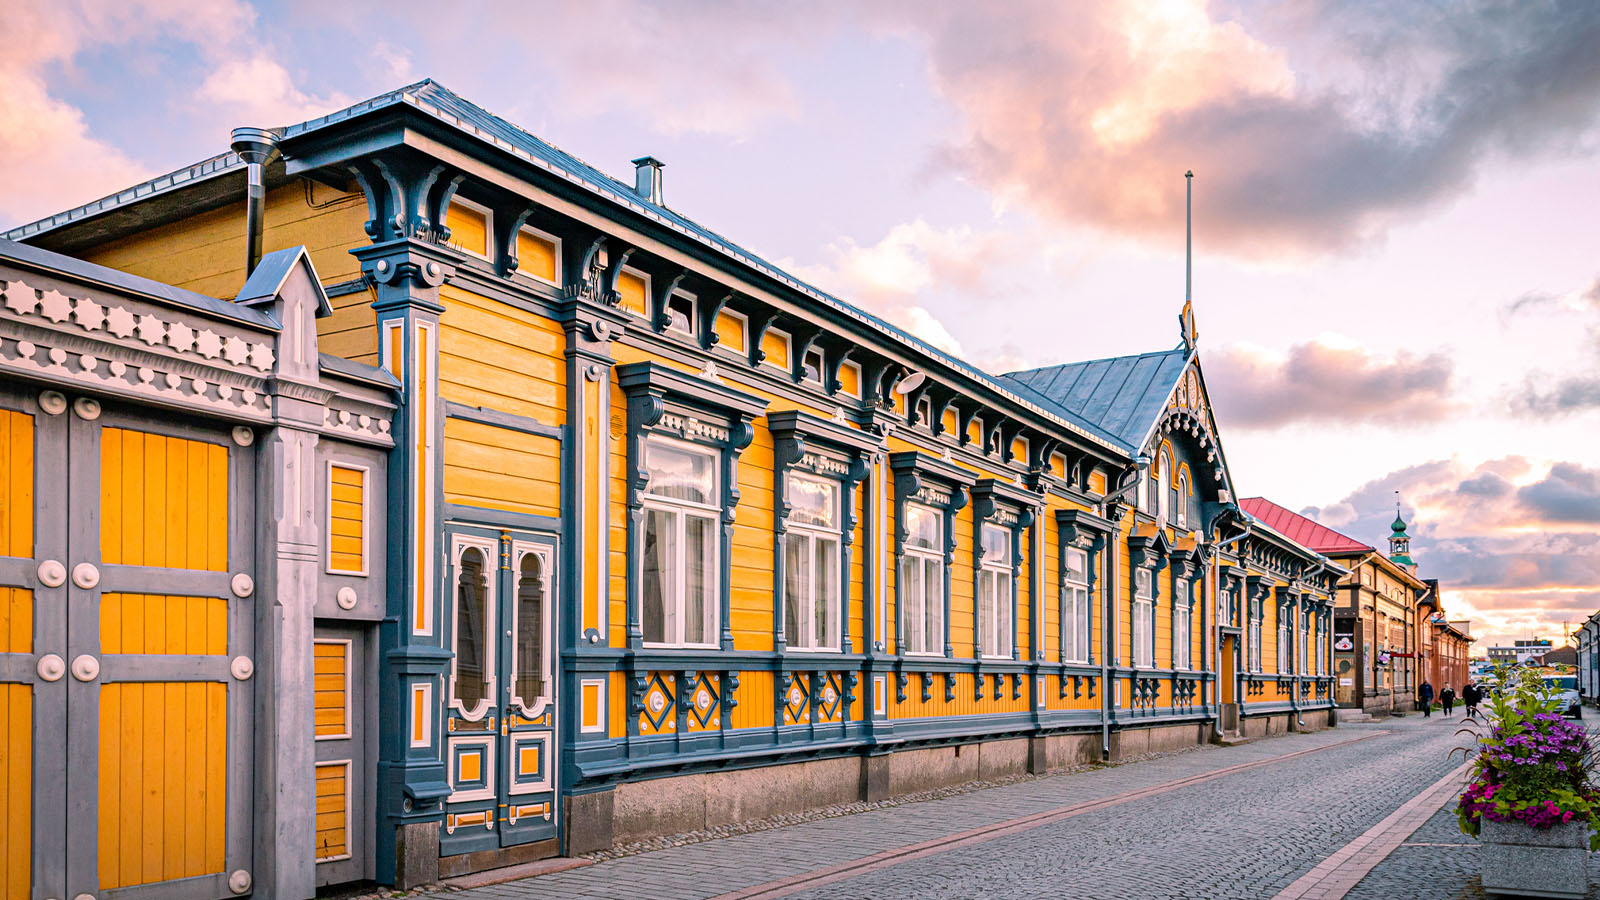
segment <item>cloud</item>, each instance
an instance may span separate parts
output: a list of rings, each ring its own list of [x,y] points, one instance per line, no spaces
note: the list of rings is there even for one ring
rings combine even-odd
[[[1404,351],[1383,359],[1359,348],[1315,340],[1294,346],[1283,356],[1240,346],[1225,347],[1204,357],[1208,385],[1223,427],[1272,428],[1298,422],[1365,424],[1437,421],[1458,411],[1454,393],[1454,368],[1450,360],[1438,352],[1419,357]]]
[[[1506,396],[1506,404],[1512,414],[1524,418],[1551,419],[1600,409],[1600,367],[1583,371],[1554,374],[1537,369],[1525,375],[1521,384],[1513,388]],[[1600,277],[1585,287],[1560,294],[1543,291],[1529,291],[1501,307],[1502,322],[1520,318],[1576,315],[1587,319],[1586,340],[1595,352],[1596,357],[1600,357]]]
[[[985,277],[1004,252],[1000,235],[975,233],[969,226],[939,228],[919,219],[893,226],[878,243],[864,246],[846,237],[824,248],[822,262],[812,265],[781,263],[792,273],[878,315],[949,354],[965,359],[961,344],[925,305],[924,297],[938,290],[954,290],[969,299],[985,297],[992,290]]]
[[[1541,522],[1600,524],[1600,470],[1588,469],[1576,463],[1562,462],[1554,465],[1544,479],[1517,489],[1517,499],[1524,509],[1538,517]]]
[[[94,135],[80,110],[51,91],[52,76],[87,52],[160,40],[170,51],[180,45],[195,48],[212,67],[210,75],[185,102],[187,110],[199,109],[209,120],[244,120],[267,125],[285,124],[336,108],[342,97],[316,98],[297,91],[288,72],[272,59],[255,29],[256,13],[240,0],[133,0],[127,2],[91,0],[87,2],[26,2],[9,4],[0,20],[0,78],[8,86],[0,96],[0,223],[20,223],[127,187],[150,176],[150,166]],[[71,193],[63,196],[62,185],[71,185]]]
[[[1420,6],[1311,4],[1304,15],[1254,8],[1248,20],[1228,20],[1199,0],[1065,5],[1045,0],[1009,5],[1005,16],[960,0],[882,3],[872,20],[926,45],[931,82],[965,117],[964,131],[947,148],[945,160],[995,192],[1027,202],[1058,219],[1139,237],[1177,235],[1184,225],[1182,172],[1195,170],[1196,232],[1200,245],[1247,257],[1315,255],[1358,247],[1381,237],[1390,226],[1459,195],[1488,158],[1556,155],[1578,147],[1600,112],[1600,4],[1482,2]]]

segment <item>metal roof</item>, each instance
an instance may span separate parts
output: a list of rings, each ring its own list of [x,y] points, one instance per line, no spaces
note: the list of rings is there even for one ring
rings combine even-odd
[[[1372,552],[1374,548],[1260,497],[1239,500],[1240,507],[1253,517],[1295,542],[1322,553],[1359,553]]]
[[[1126,443],[1037,393],[1015,390],[1016,381],[992,375],[939,350],[912,334],[801,280],[716,233],[666,207],[641,197],[633,188],[461,97],[433,80],[429,78],[321,117],[276,130],[286,140],[389,106],[406,105],[603,198],[707,246],[803,294],[838,313],[928,357],[985,386],[1036,415],[1107,449],[1126,451]],[[2,236],[20,241],[104,212],[219,175],[243,164],[230,152],[96,201],[5,232]]]
[[[1059,408],[1062,414],[1074,416],[1111,437],[1128,453],[1137,453],[1164,409],[1172,391],[1186,369],[1191,352],[1186,346],[1167,351],[1086,361],[1008,373],[1000,378],[1030,389]]]

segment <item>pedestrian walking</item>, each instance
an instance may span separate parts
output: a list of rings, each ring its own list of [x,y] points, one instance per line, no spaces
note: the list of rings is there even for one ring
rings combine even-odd
[[[1452,713],[1456,698],[1456,694],[1451,685],[1447,683],[1439,694],[1439,696],[1444,715],[1449,717]]]
[[[1464,687],[1462,696],[1465,707],[1466,718],[1476,720],[1477,708],[1483,697],[1482,689],[1474,682],[1470,682]]]
[[[1431,717],[1431,707],[1435,694],[1434,689],[1430,682],[1425,680],[1421,685],[1418,694],[1418,700],[1423,710],[1425,717]]]

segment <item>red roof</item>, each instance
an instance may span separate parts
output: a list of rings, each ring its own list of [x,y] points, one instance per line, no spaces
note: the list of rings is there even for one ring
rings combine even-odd
[[[1279,533],[1301,545],[1323,554],[1353,553],[1370,552],[1374,548],[1260,497],[1241,500],[1239,505],[1248,513]]]

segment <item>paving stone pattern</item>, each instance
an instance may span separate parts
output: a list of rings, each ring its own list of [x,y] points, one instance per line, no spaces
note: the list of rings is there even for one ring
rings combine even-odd
[[[1385,728],[1390,734],[1195,784],[1040,827],[894,865],[792,894],[798,898],[918,897],[1213,898],[1270,896],[1460,763],[1446,754],[1458,741],[1452,721],[1412,717],[1180,754],[1127,765],[1037,779],[913,804],[901,805],[604,861],[582,869],[460,892],[461,898],[652,898],[658,900],[698,900],[847,862],[893,848],[1304,749],[1322,747]]]

